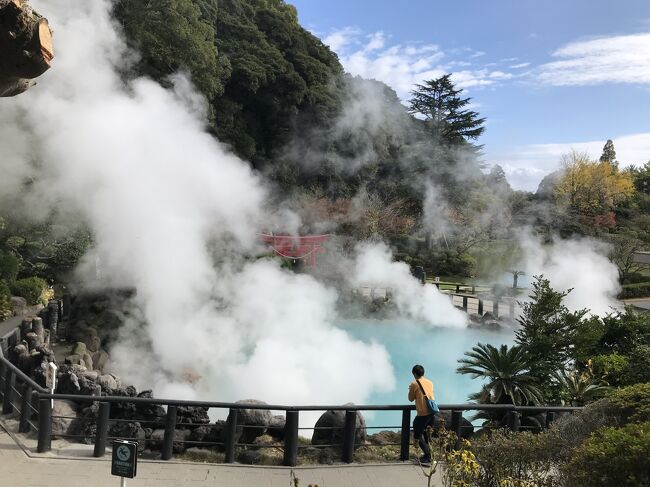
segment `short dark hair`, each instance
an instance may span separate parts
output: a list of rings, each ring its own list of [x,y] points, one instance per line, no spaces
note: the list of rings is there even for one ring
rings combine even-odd
[[[423,376],[424,376],[425,371],[423,366],[418,364],[413,366],[412,373],[419,378]]]

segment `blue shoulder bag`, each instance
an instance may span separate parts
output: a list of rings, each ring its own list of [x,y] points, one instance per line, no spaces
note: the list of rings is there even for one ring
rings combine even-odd
[[[421,384],[417,378],[416,381],[418,384],[426,400],[427,406],[431,414],[435,414],[439,412],[439,408],[435,400],[433,399],[429,399]]]

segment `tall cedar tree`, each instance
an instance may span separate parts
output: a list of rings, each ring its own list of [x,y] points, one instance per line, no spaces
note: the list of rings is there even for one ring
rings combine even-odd
[[[470,103],[471,98],[461,98],[462,89],[455,89],[450,73],[439,78],[427,81],[422,85],[416,85],[416,89],[411,92],[412,97],[409,102],[409,113],[424,117],[424,122],[427,129],[434,137],[439,142],[450,145],[461,145],[477,139],[483,134],[485,118],[480,118],[478,113],[464,108]]]
[[[612,164],[617,164],[616,157],[616,153],[612,139],[608,139],[605,144],[603,150],[602,154],[600,158],[600,162],[608,162]]]
[[[521,346],[525,352],[529,366],[529,373],[536,381],[542,390],[546,400],[557,400],[556,393],[550,385],[550,380],[554,372],[564,369],[572,360],[572,347],[575,342],[576,331],[581,326],[588,311],[586,309],[572,312],[562,303],[571,290],[564,292],[557,292],[552,289],[549,281],[541,276],[535,276],[529,301],[522,304],[523,311],[521,316],[518,320],[520,326],[515,333],[515,343]]]

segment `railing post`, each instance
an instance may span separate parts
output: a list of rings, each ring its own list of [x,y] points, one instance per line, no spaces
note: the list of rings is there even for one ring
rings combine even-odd
[[[510,301],[509,304],[509,317],[510,319],[514,319],[515,311],[515,305],[514,301]]]
[[[467,311],[468,307],[468,298],[467,296],[463,296],[463,302],[462,306],[464,311]]]
[[[546,421],[545,428],[548,429],[550,428],[551,424],[555,419],[555,417],[556,413],[553,411],[547,411],[546,416]]]
[[[512,432],[516,432],[519,430],[518,419],[518,412],[514,410],[511,410],[507,412],[507,426]]]
[[[451,430],[456,436],[456,441],[454,447],[455,450],[460,443],[462,432],[462,411],[452,410],[451,415]]]
[[[460,291],[460,285],[458,284],[456,284],[456,293],[458,294]]]
[[[410,409],[404,409],[402,412],[402,427],[401,434],[400,457],[400,461],[409,461],[410,431],[410,420],[411,413]]]
[[[172,458],[173,450],[173,444],[175,433],[177,413],[177,406],[169,405],[168,407],[165,424],[164,438],[161,456],[162,460],[168,460]]]
[[[32,416],[31,412],[32,392],[32,388],[29,384],[25,383],[22,395],[21,412],[20,411],[19,433],[27,433],[31,430],[29,422]]]
[[[108,434],[108,426],[110,414],[110,402],[100,402],[98,414],[96,422],[96,433],[93,457],[103,457],[105,453]]]
[[[3,401],[2,414],[12,414],[14,410],[12,402],[14,398],[15,374],[11,368],[7,367],[5,375],[4,386]]]
[[[492,312],[495,318],[498,318],[499,316],[499,303],[498,298],[495,297],[492,308],[493,308]]]
[[[283,466],[296,466],[297,462],[299,415],[299,411],[286,411],[286,419],[284,433],[284,453]]]
[[[478,302],[478,315],[481,316],[483,315],[483,311],[484,305],[483,300],[479,299]]]
[[[351,411],[347,410],[345,415],[344,432],[342,450],[342,461],[346,463],[352,463],[354,454],[354,449],[356,426],[356,418],[357,414],[356,411]]]
[[[226,451],[225,456],[225,463],[233,463],[235,458],[236,435],[238,411],[237,409],[230,409],[226,424],[225,439],[225,447]]]
[[[52,416],[52,399],[39,398],[39,421],[37,453],[42,453],[51,450],[51,438]]]

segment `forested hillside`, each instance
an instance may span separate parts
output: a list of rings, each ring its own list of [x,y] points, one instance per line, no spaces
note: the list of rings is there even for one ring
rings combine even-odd
[[[470,100],[447,75],[413,87],[411,100],[401,100],[391,88],[380,82],[346,75],[335,53],[299,24],[296,9],[282,0],[163,0],[155,2],[118,0],[113,12],[128,44],[139,56],[122,75],[127,80],[143,75],[171,87],[174,73],[186,72],[206,100],[208,130],[254,168],[264,174],[277,195],[276,203],[288,205],[302,216],[302,232],[333,232],[356,240],[379,237],[391,243],[399,258],[439,275],[471,276],[486,275],[495,265],[506,269],[518,229],[529,225],[545,236],[590,235],[616,243],[612,257],[619,266],[622,279],[643,281],[631,259],[632,252],[650,245],[650,218],[648,214],[648,169],[619,170],[613,144],[607,146],[599,162],[580,154],[567,155],[562,170],[545,178],[536,194],[512,190],[501,167],[482,168],[480,138],[490,123],[470,108]],[[0,253],[0,278],[9,283],[23,277],[40,276],[51,281],[70,270],[93,236],[73,225],[27,225],[5,205],[0,216]]]

